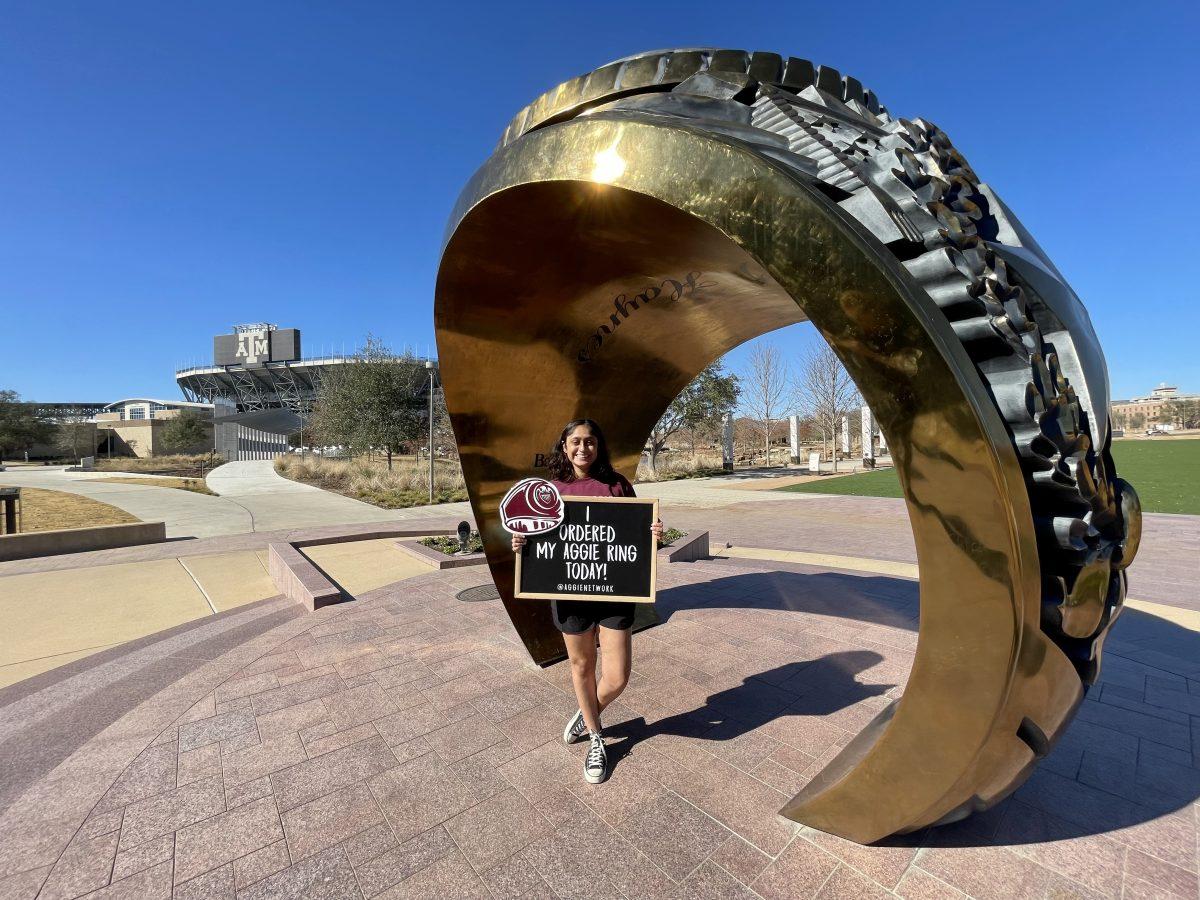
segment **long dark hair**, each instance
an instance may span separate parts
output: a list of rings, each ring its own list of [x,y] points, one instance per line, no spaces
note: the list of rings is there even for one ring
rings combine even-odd
[[[588,476],[604,483],[610,483],[616,480],[616,474],[611,464],[607,442],[598,423],[591,419],[583,418],[570,421],[563,429],[549,457],[548,467],[551,479],[566,483],[575,480],[574,468],[565,450],[565,441],[576,427],[587,426],[597,443],[597,455],[588,472]]]

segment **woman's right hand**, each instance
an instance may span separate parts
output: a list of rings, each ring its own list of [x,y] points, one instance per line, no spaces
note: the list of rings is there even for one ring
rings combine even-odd
[[[512,549],[515,554],[519,554],[526,543],[527,539],[524,534],[513,533],[512,538]]]

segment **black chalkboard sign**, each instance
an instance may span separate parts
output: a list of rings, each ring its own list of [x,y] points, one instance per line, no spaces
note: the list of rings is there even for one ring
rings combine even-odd
[[[516,556],[516,598],[565,599],[654,603],[655,596],[657,552],[651,526],[658,516],[658,502],[653,499],[564,496],[564,520],[557,529],[528,537],[522,552]]]

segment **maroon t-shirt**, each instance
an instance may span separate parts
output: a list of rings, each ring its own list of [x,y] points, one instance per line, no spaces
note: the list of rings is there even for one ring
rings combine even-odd
[[[552,482],[562,496],[620,497],[636,497],[634,489],[627,479],[618,473],[614,473],[612,482],[608,483],[589,477],[568,482],[556,480]]]

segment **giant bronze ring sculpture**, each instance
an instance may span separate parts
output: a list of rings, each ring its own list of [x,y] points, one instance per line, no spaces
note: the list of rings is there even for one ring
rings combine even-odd
[[[452,216],[437,285],[436,329],[445,393],[491,571],[513,623],[536,661],[546,663],[564,653],[546,604],[512,599],[513,559],[496,510],[507,487],[530,473],[563,421],[585,414],[605,423],[617,467],[632,478],[647,433],[674,396],[712,360],[750,338],[791,323],[810,320],[838,353],[877,417],[895,459],[915,535],[920,571],[920,629],[915,661],[903,698],[881,714],[782,811],[790,818],[863,843],[960,817],[992,805],[1017,787],[1063,731],[1098,671],[1101,640],[1119,612],[1140,532],[1138,496],[1116,476],[1109,452],[1108,383],[1101,349],[1083,306],[1045,253],[934,124],[893,118],[855,78],[774,53],[691,49],[632,56],[560,85],[519,113],[493,155],[466,187]]]

